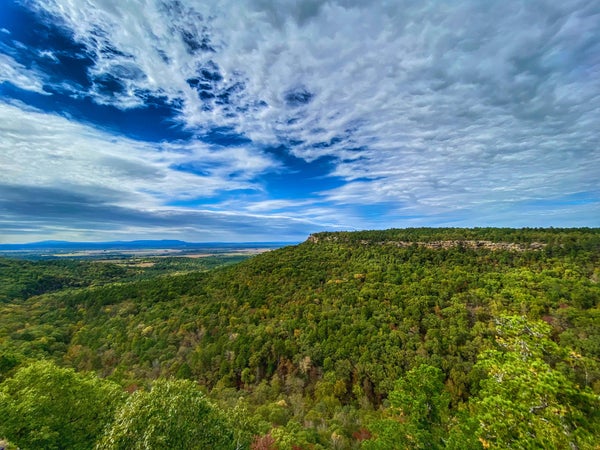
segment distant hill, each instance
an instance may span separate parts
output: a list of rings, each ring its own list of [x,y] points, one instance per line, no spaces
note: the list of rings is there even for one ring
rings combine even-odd
[[[95,242],[78,242],[50,240],[30,243],[16,244],[0,244],[0,251],[39,250],[66,249],[80,250],[93,249],[169,249],[224,248],[244,248],[279,247],[291,244],[288,242],[248,242],[234,243],[212,242],[194,243],[177,240],[145,240],[123,241]]]

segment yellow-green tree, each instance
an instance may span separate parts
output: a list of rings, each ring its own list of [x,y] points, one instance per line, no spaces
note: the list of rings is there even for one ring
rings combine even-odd
[[[71,369],[60,368],[48,361],[39,361],[18,370],[13,377],[5,380],[0,386],[0,435],[23,450],[32,449],[91,449],[106,424],[112,419],[115,409],[122,402],[124,395],[120,387],[114,383],[100,379],[92,373],[81,374]]]
[[[124,405],[117,413],[114,421],[97,445],[98,449],[111,450],[196,449],[235,449],[237,444],[234,435],[234,431],[222,411],[210,403],[194,382],[184,380],[156,380],[150,391],[137,391],[132,394]]]

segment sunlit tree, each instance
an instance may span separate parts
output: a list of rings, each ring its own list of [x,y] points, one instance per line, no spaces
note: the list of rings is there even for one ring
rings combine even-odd
[[[99,442],[97,449],[147,450],[160,449],[236,449],[236,444],[233,430],[225,416],[216,406],[212,405],[193,382],[185,380],[156,380],[150,391],[136,391],[128,399],[124,406],[118,411],[114,422]]]
[[[118,385],[109,381],[100,379],[93,374],[82,374],[69,369],[61,368],[48,361],[40,361],[18,370],[13,377],[5,380],[0,386],[0,437],[4,437],[22,449],[91,449],[106,424],[111,420],[115,410],[123,399],[124,395]]]

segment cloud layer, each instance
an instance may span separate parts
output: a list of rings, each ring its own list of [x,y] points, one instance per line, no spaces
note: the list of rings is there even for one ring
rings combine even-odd
[[[8,168],[2,181],[8,186],[82,193],[113,207],[161,215],[155,226],[165,218],[189,214],[206,223],[207,234],[217,226],[205,214],[248,217],[289,224],[288,236],[322,228],[377,228],[415,225],[600,226],[600,82],[600,6],[588,1],[517,1],[407,2],[216,0],[91,0],[85,3],[62,0],[28,1],[37,18],[68,41],[84,76],[57,76],[51,60],[60,61],[64,48],[36,48],[35,64],[8,29],[0,51],[0,81],[44,97],[62,95],[133,114],[156,103],[172,110],[171,123],[189,132],[189,138],[150,143],[107,130],[102,123],[80,123],[80,119],[60,115],[60,109],[34,109],[7,97],[0,105],[2,166]],[[274,182],[273,174],[287,174],[302,190]],[[242,237],[247,231],[227,223],[231,236]]]

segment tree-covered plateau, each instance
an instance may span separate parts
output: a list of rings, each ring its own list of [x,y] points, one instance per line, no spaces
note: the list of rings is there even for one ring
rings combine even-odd
[[[0,259],[0,276],[5,282],[0,308],[0,441],[7,448],[96,448],[399,449],[565,449],[597,449],[600,432],[600,229],[482,229],[414,229],[315,234],[302,244],[272,251],[220,269],[148,273],[113,273],[113,266],[83,268],[49,261],[21,263]],[[64,284],[30,282],[59,276]]]

